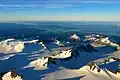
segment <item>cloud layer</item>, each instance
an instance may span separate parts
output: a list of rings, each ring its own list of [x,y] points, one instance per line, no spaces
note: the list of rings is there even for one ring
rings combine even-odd
[[[6,0],[0,0],[0,17],[2,21],[6,21],[24,20],[41,20],[46,21],[44,20],[51,21],[59,20],[70,21],[68,20],[74,21],[85,20],[96,21],[94,20],[101,21],[120,21],[120,15],[119,17],[120,11],[120,0],[10,0],[4,1]]]

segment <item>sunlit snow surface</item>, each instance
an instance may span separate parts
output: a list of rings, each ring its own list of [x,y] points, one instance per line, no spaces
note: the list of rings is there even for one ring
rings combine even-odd
[[[23,80],[120,80],[120,59],[120,52],[117,48],[120,44],[120,39],[118,34],[120,33],[120,29],[119,27],[115,27],[112,23],[99,23],[89,22],[91,23],[85,22],[17,22],[15,23],[0,23],[0,25],[5,27],[0,29],[1,32],[0,37],[1,41],[0,42],[0,73],[12,71],[14,71],[22,75],[23,76]],[[97,38],[100,43],[101,44],[97,44],[87,38],[87,39],[84,37],[88,35],[86,34],[94,34],[98,37],[100,37],[97,35],[104,36],[101,41]],[[107,37],[109,37],[109,40],[106,38]],[[112,46],[109,44],[111,42]],[[102,27],[97,27],[100,26]],[[107,29],[109,28],[110,30]]]

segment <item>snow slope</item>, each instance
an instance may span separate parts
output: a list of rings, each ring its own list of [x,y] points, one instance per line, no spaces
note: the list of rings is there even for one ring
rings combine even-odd
[[[50,47],[55,43],[44,44],[46,45],[42,44],[37,43],[38,41],[39,40],[25,41],[21,41],[13,39],[9,39],[5,40],[0,42],[0,43],[2,47],[1,49],[2,55],[0,55],[0,73],[4,72],[8,72],[12,70],[23,75],[23,80],[90,80],[120,80],[120,72],[114,73],[114,70],[118,70],[119,72],[119,68],[120,60],[119,62],[120,57],[119,53],[120,53],[117,49],[111,46],[103,45],[98,46],[97,44],[89,43],[90,42],[87,43],[83,41],[79,41],[79,40],[71,42],[63,47],[58,46],[57,48]],[[21,46],[16,46],[16,44],[18,44],[22,45],[22,49]],[[29,52],[24,52],[25,50],[25,48],[29,48],[27,49],[26,50]],[[41,47],[43,45],[47,48],[45,48]],[[39,48],[35,49],[36,47],[40,47]],[[50,45],[49,47],[48,49],[48,45]],[[58,42],[57,46],[59,44]],[[17,49],[20,48],[20,50]],[[10,54],[10,55],[8,54],[9,52]],[[13,54],[16,53],[18,54]],[[34,47],[33,45],[34,43]]]
[[[114,74],[116,73],[113,73],[110,71],[106,69],[102,69],[100,68],[95,64],[93,65],[89,66],[91,65],[86,65],[82,67],[81,68],[76,70],[75,68],[75,70],[67,69],[59,70],[55,72],[45,75],[44,79],[43,77],[42,80],[66,80],[64,79],[73,80],[89,80],[87,79],[94,80],[120,80],[120,73]]]

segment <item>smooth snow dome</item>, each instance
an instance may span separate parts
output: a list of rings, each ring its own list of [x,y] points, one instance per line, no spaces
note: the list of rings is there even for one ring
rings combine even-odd
[[[5,53],[3,54],[12,53],[22,52],[24,48],[24,43],[20,41],[18,41],[14,39],[7,39],[5,40],[0,42],[0,53]]]
[[[34,44],[38,42],[40,40],[35,40],[25,41],[21,41],[13,39],[7,39],[0,42],[0,53],[5,53],[3,54],[11,53],[15,53],[22,52],[24,50],[25,46],[25,44],[31,43],[35,43]]]

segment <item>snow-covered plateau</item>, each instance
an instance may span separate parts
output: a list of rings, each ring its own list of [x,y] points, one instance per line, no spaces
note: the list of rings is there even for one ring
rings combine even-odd
[[[59,40],[55,40],[48,43],[42,40],[37,39],[35,40],[27,40],[29,41],[22,40],[12,39],[14,38],[7,39],[0,41],[0,80],[120,80],[120,52],[119,47],[120,49],[120,44],[113,41],[111,41],[110,37],[102,36],[98,34],[94,34],[85,36],[83,40],[76,34],[74,34],[64,40],[64,41]]]

